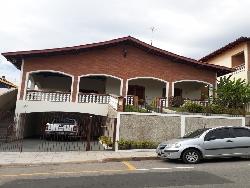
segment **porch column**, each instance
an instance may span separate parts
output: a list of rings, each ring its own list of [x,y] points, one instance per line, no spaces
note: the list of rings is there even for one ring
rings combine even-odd
[[[122,90],[122,96],[125,97],[126,97],[127,93],[127,86],[128,88],[127,83],[127,79],[123,79]]]
[[[166,97],[167,99],[166,103],[166,107],[169,107],[169,99],[171,98],[172,88],[172,82],[167,82],[166,85]]]
[[[78,90],[77,92],[78,88],[78,84],[79,80],[78,81],[78,76],[74,76],[73,81],[72,79],[71,93],[72,97],[71,95],[71,102],[76,102],[77,98]]]
[[[212,84],[210,84],[209,83],[208,88],[209,102],[213,100],[214,93],[213,88],[214,88]]]

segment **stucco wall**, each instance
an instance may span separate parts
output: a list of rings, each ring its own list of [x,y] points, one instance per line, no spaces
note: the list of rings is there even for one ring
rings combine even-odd
[[[121,116],[120,114],[120,125],[119,129],[120,133],[119,139],[132,140],[145,140],[159,142],[169,139],[180,137],[180,130],[181,120],[179,116],[175,116],[169,117],[169,116],[147,115],[136,115],[130,114],[126,115],[122,114]]]
[[[193,131],[197,129],[206,127],[211,128],[221,126],[242,126],[242,119],[236,118],[231,118],[229,119],[225,117],[226,118],[211,118],[193,117],[186,117],[185,120],[185,133],[187,133]]]
[[[243,51],[244,51],[245,59],[246,62],[248,62],[247,59],[247,44],[245,43],[242,44],[237,46],[231,49],[216,57],[211,59],[212,60],[207,61],[207,63],[212,64],[214,64],[224,66],[231,68],[232,66],[232,61],[231,56],[235,55]]]
[[[119,139],[132,140],[136,141],[141,140],[148,140],[152,141],[159,142],[163,141],[167,139],[177,138],[189,132],[193,131],[197,129],[206,127],[210,128],[222,126],[241,126],[245,123],[245,118],[241,117],[207,116],[184,115],[166,114],[143,114],[131,112],[130,113],[118,113]]]

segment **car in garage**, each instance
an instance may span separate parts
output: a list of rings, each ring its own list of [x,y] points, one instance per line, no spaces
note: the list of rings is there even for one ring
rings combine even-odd
[[[47,123],[45,127],[45,134],[46,138],[57,135],[57,136],[74,137],[80,136],[81,132],[82,134],[81,128],[77,121],[75,119],[65,118],[66,119],[58,120],[54,119],[51,123]]]
[[[239,157],[250,156],[250,128],[246,127],[230,126],[223,126],[225,127],[208,128],[204,128],[196,130],[186,135],[181,138],[170,140],[160,143],[156,150],[157,156],[163,159],[181,159],[183,162],[192,164],[199,163],[203,159],[208,158],[231,157]]]

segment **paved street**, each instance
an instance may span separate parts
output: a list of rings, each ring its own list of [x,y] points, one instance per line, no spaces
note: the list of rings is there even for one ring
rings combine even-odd
[[[14,187],[24,188],[33,187],[40,188],[47,187],[105,187],[109,188],[122,187],[128,187],[132,188],[143,187],[216,187],[221,188],[225,187],[229,188],[242,187],[250,187],[250,181],[249,175],[250,171],[250,159],[242,159],[238,160],[234,159],[222,159],[218,160],[210,160],[197,165],[187,165],[177,161],[173,162],[167,162],[159,160],[130,161],[99,163],[80,163],[68,164],[46,165],[14,166],[4,166],[0,168],[0,181],[1,187],[7,188]]]

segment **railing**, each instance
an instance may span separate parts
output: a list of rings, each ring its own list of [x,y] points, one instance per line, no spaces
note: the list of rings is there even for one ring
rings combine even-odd
[[[134,105],[134,96],[132,95],[127,95],[126,100],[126,105]]]
[[[50,91],[41,91],[31,90],[27,90],[26,96],[26,100],[31,101],[42,101],[59,102],[70,102],[71,93],[67,92],[60,92],[54,91],[56,92]]]
[[[110,99],[110,96],[106,94],[102,94],[86,93],[79,93],[78,96],[78,102],[81,103],[93,103],[108,104]]]
[[[241,65],[234,67],[232,67],[236,70],[235,71],[231,73],[234,74],[232,75],[237,74],[241,72],[244,72],[245,70],[245,64],[241,64]]]
[[[184,101],[184,105],[186,102],[190,102],[201,105],[202,106],[208,106],[209,102],[208,100],[189,100],[185,99]]]
[[[120,110],[118,109],[119,105],[119,96],[114,95],[110,94],[101,94],[79,93],[78,96],[78,103],[91,103],[104,104],[108,104],[113,108],[116,110]]]

